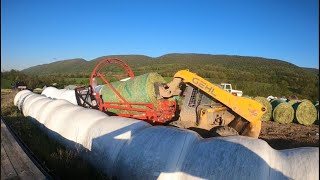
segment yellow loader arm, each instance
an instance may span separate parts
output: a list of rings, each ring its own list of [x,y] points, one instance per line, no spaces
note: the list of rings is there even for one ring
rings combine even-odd
[[[186,70],[179,70],[174,76],[173,81],[167,84],[167,89],[163,90],[168,93],[167,97],[174,95],[179,95],[181,91],[178,84],[182,83],[181,81],[187,84],[189,83],[205,92],[207,95],[215,99],[226,106],[226,107],[231,109],[235,113],[243,118],[250,123],[244,128],[240,121],[236,121],[229,125],[238,131],[242,131],[242,135],[244,135],[257,138],[259,136],[261,128],[261,123],[260,119],[267,109],[258,102],[248,98],[241,97],[235,96],[228,92],[211,83],[197,75],[193,73]]]
[[[235,96],[220,88],[197,75],[186,70],[179,70],[174,76],[174,78],[181,78],[183,82],[188,83],[189,83],[200,89],[212,97],[231,109],[236,113],[245,119],[252,123],[254,123],[260,120],[266,109],[261,104],[256,101],[247,98]]]

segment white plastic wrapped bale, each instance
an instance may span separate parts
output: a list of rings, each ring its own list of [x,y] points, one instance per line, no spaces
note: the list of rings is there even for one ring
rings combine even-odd
[[[156,179],[164,172],[175,172],[180,169],[187,153],[194,143],[198,141],[201,137],[196,133],[191,131],[170,127],[153,127],[145,129],[132,138],[121,151],[115,167],[117,176],[120,179]],[[174,176],[162,176],[170,179]]]
[[[38,120],[41,124],[45,125],[46,121],[49,119],[50,119],[51,114],[54,114],[55,112],[55,108],[59,106],[64,105],[70,103],[65,100],[52,100],[48,98],[50,101],[49,103],[45,104],[41,107],[41,111],[38,111],[36,115],[37,117],[37,122]],[[58,112],[57,112],[56,113],[60,113]]]
[[[18,92],[15,97],[14,100],[14,105],[18,107],[19,111],[20,110],[22,109],[23,101],[30,95],[35,94],[33,93],[29,90],[23,90],[19,92]]]
[[[65,91],[61,93],[60,97],[58,97],[58,99],[62,99],[66,100],[75,105],[79,105],[77,103],[75,92],[75,90],[65,90]]]
[[[277,151],[270,147],[265,141],[241,136],[235,137],[218,138],[202,139],[188,131],[163,127],[154,127],[143,130],[130,140],[122,150],[116,163],[116,174],[119,179],[219,179],[305,179],[319,179],[318,167],[319,155],[319,148],[301,148],[290,150]]]
[[[52,100],[30,92],[18,93],[14,100],[17,105],[22,104],[22,110],[25,116],[32,118],[38,124],[42,124],[43,129],[50,136],[67,147],[75,149],[83,148],[87,151],[80,151],[81,155],[110,178],[125,179],[319,179],[319,148],[300,148],[277,151],[270,147],[265,141],[241,136],[235,137],[203,139],[193,132],[187,130],[164,127],[154,127],[143,121],[120,117],[110,117],[99,111],[76,106],[65,100]]]
[[[46,87],[41,94],[47,97],[54,99],[63,99],[68,101],[75,105],[77,105],[76,95],[75,94],[75,90],[59,89],[58,89],[54,87]]]
[[[16,106],[20,106],[18,105],[22,96],[27,93],[29,94],[32,93],[30,90],[24,90],[20,91],[15,95],[14,100],[14,105]]]
[[[27,109],[29,109],[29,108],[28,104],[25,102],[29,102],[28,99],[32,99],[30,100],[34,99],[31,97],[35,97],[40,96],[33,93],[25,93],[27,94],[23,94],[20,99],[19,106],[20,104],[19,109],[20,110],[21,110],[24,115],[27,116]],[[28,107],[26,107],[27,105]]]
[[[104,173],[110,176],[114,174],[112,171],[113,170],[114,162],[124,144],[134,135],[141,130],[150,127],[151,125],[143,121],[120,117],[110,117],[104,113],[97,110],[90,109],[86,109],[80,106],[76,106],[65,100],[54,100],[32,93],[24,96],[28,98],[18,97],[24,99],[22,111],[24,115],[30,118],[43,128],[51,138],[56,140],[65,146],[72,149],[79,150],[85,149],[87,151],[80,151],[81,155]]]
[[[108,118],[101,119],[97,122],[93,124],[90,128],[88,132],[87,142],[84,143],[84,146],[91,150],[87,153],[92,154],[86,157],[92,158],[89,160],[95,163],[95,166],[111,178],[118,175],[113,171],[117,170],[114,168],[117,163],[115,162],[121,150],[124,146],[128,140],[129,140],[141,131],[141,130],[148,129],[152,126],[145,122],[122,117],[106,117]]]
[[[237,137],[214,138],[203,140],[193,146],[188,153],[181,169],[179,179],[194,179],[195,177],[203,179],[319,179],[319,148],[300,148],[289,150],[283,150],[279,151],[272,148],[264,141],[262,140],[239,136]]]
[[[41,99],[37,101],[35,101],[32,105],[32,106],[37,107],[42,107],[43,111],[36,110],[38,109],[36,108],[31,108],[29,111],[29,116],[34,118],[37,121],[39,121],[39,123],[44,124],[44,122],[41,122],[40,119],[41,116],[46,109],[46,106],[50,104],[52,101],[52,100],[48,98],[45,98]],[[43,117],[42,119],[44,119]]]
[[[32,102],[29,102],[29,107],[32,107],[27,109],[29,110],[24,111],[25,116],[29,116],[34,118],[37,119],[38,119],[37,116],[39,114],[39,110],[38,112],[37,108],[31,108],[34,107],[41,107],[46,104],[50,102],[50,100],[48,98],[41,96],[33,99],[36,99]]]
[[[47,98],[46,97],[36,94],[32,94],[30,95],[24,100],[24,104],[22,108],[22,113],[23,111],[24,116],[30,116],[30,112],[28,111],[34,110],[32,111],[36,111],[34,107],[35,106],[32,106],[33,103],[39,100],[43,99]]]
[[[61,94],[61,90],[60,92],[57,88],[53,87],[47,87],[42,91],[41,95],[43,95],[50,98],[55,99],[56,99],[57,96]]]

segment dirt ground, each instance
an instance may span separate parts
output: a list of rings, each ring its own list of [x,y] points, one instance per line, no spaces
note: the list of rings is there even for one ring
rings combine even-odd
[[[272,121],[262,122],[262,129],[259,138],[264,140],[268,142],[269,145],[275,149],[287,149],[301,147],[319,147],[319,125],[314,124],[310,126],[306,126],[298,124],[293,123],[287,124],[282,124],[275,122]]]
[[[284,149],[288,149],[300,147],[319,147],[319,125],[314,124],[310,126],[306,126],[298,124],[293,123],[287,124],[282,124],[272,121],[268,121],[266,122],[262,122],[262,127],[261,132],[259,138],[265,140],[269,145],[275,149],[279,150]],[[208,138],[212,135],[209,131],[193,127],[190,128],[191,124],[183,123],[180,121],[174,121],[169,124],[169,126],[179,127],[182,128],[186,128],[194,131],[201,135],[204,138]]]

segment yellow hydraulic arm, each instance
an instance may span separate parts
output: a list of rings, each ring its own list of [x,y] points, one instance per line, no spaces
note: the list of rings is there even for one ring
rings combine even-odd
[[[261,122],[260,120],[262,116],[265,112],[266,110],[264,106],[263,106],[258,102],[247,98],[235,96],[227,92],[197,75],[186,70],[179,70],[174,76],[174,78],[181,78],[181,80],[185,83],[189,83],[200,89],[210,96],[217,100],[229,108],[237,114],[243,118],[250,122],[251,126],[261,126]]]

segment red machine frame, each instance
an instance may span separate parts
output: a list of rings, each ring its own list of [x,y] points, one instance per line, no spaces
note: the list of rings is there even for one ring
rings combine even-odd
[[[124,69],[126,73],[125,75],[130,78],[134,78],[134,74],[131,68],[124,62],[119,59],[115,58],[106,58],[106,59],[98,63],[91,74],[90,82],[90,86],[93,87],[94,95],[97,101],[98,105],[100,111],[107,112],[108,108],[125,110],[134,112],[138,112],[138,114],[134,113],[135,114],[129,114],[122,113],[117,115],[125,117],[129,117],[143,120],[155,122],[162,123],[166,122],[172,119],[175,115],[176,107],[176,101],[171,101],[164,99],[158,101],[158,104],[156,108],[153,103],[146,103],[128,102],[111,84],[101,73],[107,66],[113,64],[118,65]],[[96,93],[94,88],[97,84],[97,78],[101,78],[106,85],[120,98],[122,102],[103,102],[103,101],[98,91]],[[120,74],[117,78],[120,80]],[[140,106],[138,107],[134,107],[132,106]]]

